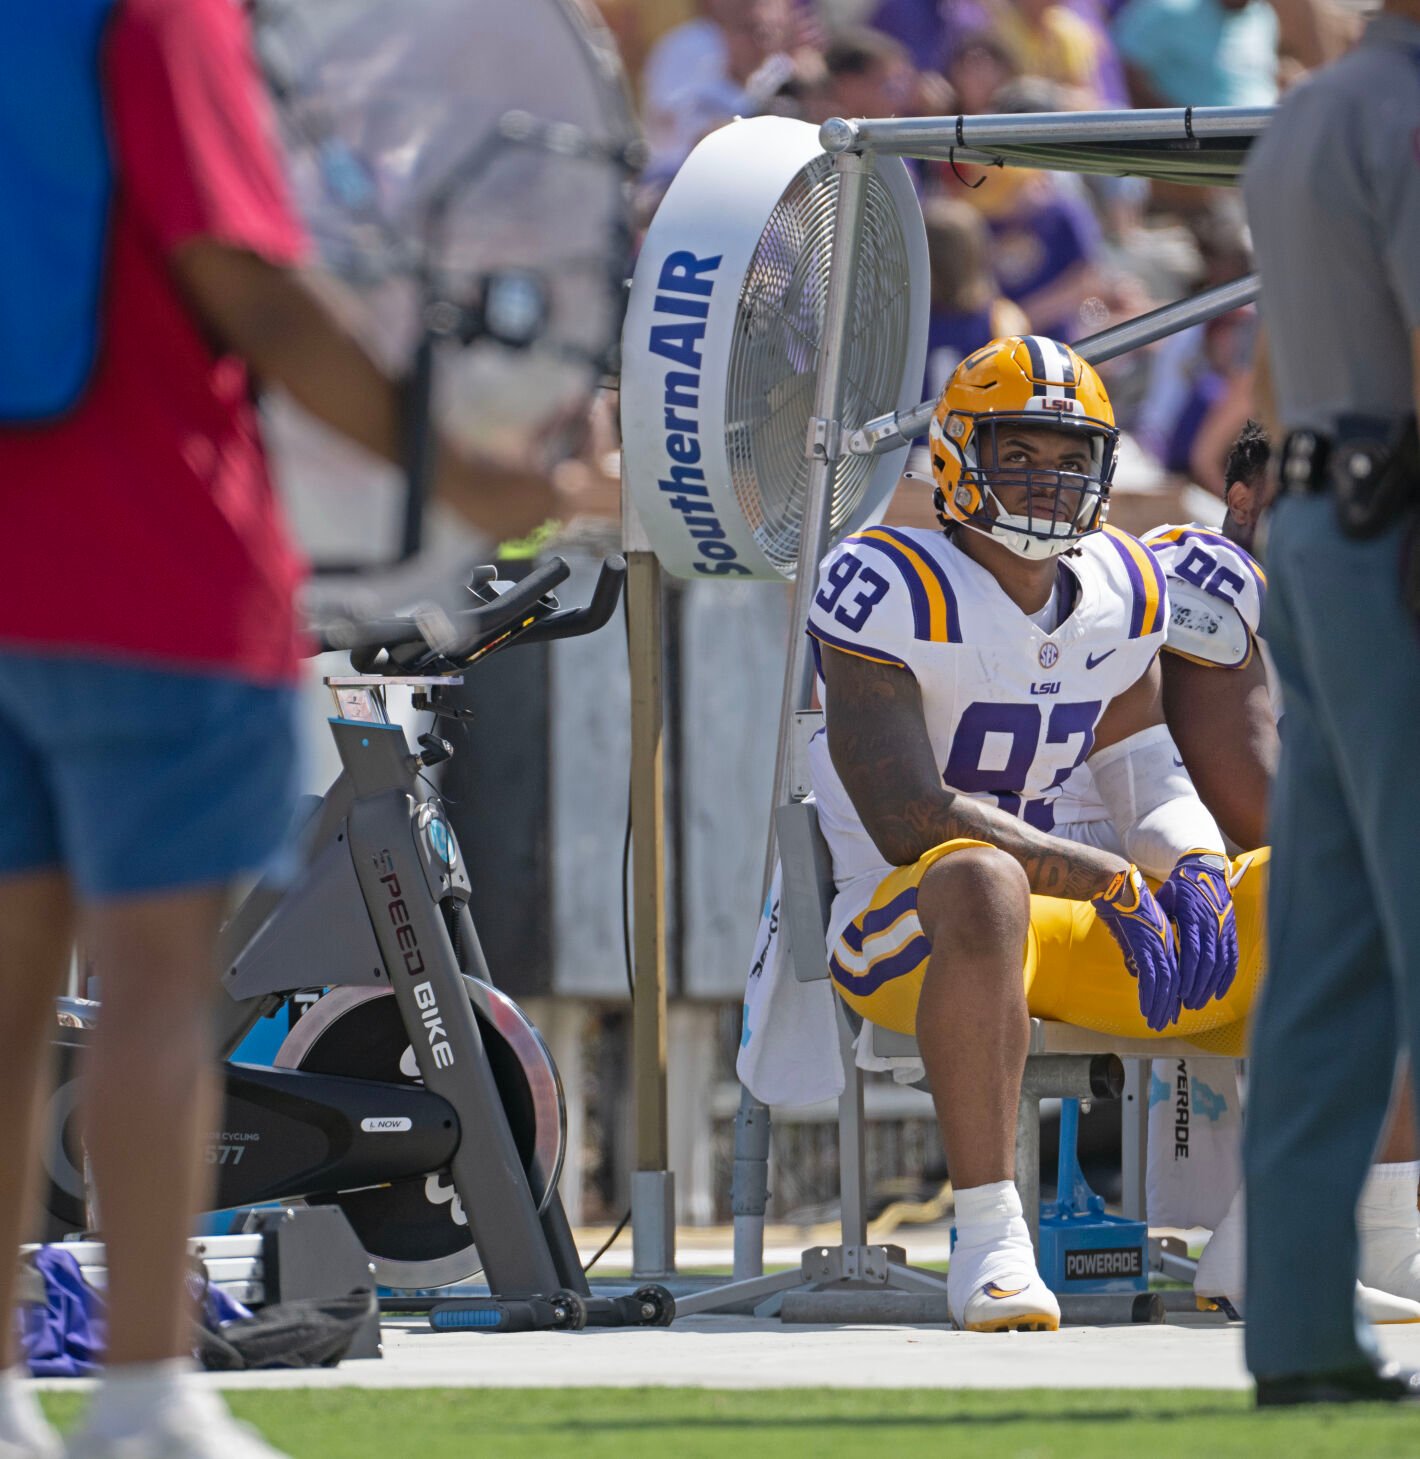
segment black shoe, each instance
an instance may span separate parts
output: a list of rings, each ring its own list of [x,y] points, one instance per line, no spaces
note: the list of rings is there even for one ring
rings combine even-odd
[[[1399,1402],[1420,1403],[1420,1373],[1388,1361],[1378,1367],[1363,1363],[1343,1369],[1262,1379],[1256,1381],[1256,1402],[1258,1407],[1283,1406],[1326,1403]]]

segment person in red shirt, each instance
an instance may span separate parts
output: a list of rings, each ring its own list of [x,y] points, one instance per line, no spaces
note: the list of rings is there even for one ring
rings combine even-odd
[[[204,1148],[218,1105],[210,1036],[214,941],[234,879],[259,869],[281,842],[292,805],[298,641],[294,596],[303,572],[272,491],[253,392],[257,381],[278,381],[312,414],[390,461],[401,452],[401,392],[344,330],[312,289],[242,11],[231,0],[117,0],[106,23],[101,76],[114,176],[96,363],[76,406],[47,425],[0,426],[0,502],[8,548],[0,585],[0,930],[0,1142],[0,1459],[47,1459],[61,1451],[15,1374],[14,1251],[26,1233],[54,1004],[79,936],[101,975],[104,1010],[90,1064],[86,1134],[109,1253],[109,1369],[71,1454],[81,1459],[268,1459],[276,1451],[231,1420],[214,1396],[187,1383],[191,1314],[184,1283],[186,1237],[208,1194]],[[524,531],[550,514],[552,490],[540,473],[440,448],[435,488],[495,537]]]

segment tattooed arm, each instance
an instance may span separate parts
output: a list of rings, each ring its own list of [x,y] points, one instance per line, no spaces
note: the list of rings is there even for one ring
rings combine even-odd
[[[1129,864],[1120,856],[1050,836],[987,803],[951,792],[944,786],[927,731],[919,687],[912,673],[821,646],[825,688],[825,716],[831,760],[867,831],[886,860],[895,865],[910,865],[929,849],[953,838],[972,838],[990,843],[1015,858],[1025,870],[1034,893],[1083,901],[1103,890]]]

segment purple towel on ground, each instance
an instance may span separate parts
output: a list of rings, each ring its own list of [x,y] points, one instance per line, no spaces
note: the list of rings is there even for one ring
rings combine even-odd
[[[106,1341],[106,1311],[103,1296],[85,1282],[77,1260],[61,1246],[42,1246],[28,1258],[43,1282],[44,1302],[21,1305],[18,1311],[22,1351],[32,1377],[85,1377],[99,1372]]]

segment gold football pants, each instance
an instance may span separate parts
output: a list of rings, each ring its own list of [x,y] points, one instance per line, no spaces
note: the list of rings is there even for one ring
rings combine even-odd
[[[1126,969],[1120,947],[1092,903],[1033,895],[1023,970],[1029,1012],[1034,1016],[1128,1038],[1182,1037],[1218,1055],[1241,1056],[1246,1052],[1248,1019],[1266,967],[1265,911],[1269,848],[1239,855],[1231,864],[1229,876],[1238,928],[1239,960],[1237,974],[1227,993],[1199,1010],[1186,1010],[1161,1034],[1150,1029],[1139,1011],[1136,982]],[[914,865],[893,870],[877,887],[867,908],[845,928],[830,953],[830,971],[837,990],[847,1003],[869,1021],[895,1031],[914,1035],[918,1000],[931,949],[916,913],[917,888],[929,867],[952,852],[987,843],[954,839],[925,853]]]

